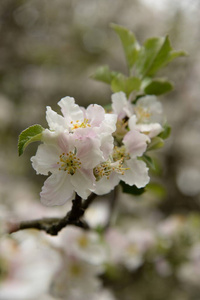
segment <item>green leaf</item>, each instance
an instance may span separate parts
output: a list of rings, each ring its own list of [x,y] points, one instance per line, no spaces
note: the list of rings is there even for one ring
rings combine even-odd
[[[122,74],[118,74],[112,81],[111,84],[111,88],[113,92],[117,92],[122,91],[126,93],[127,97],[129,97],[129,96],[132,91],[137,90],[137,92],[140,88],[141,82],[139,78],[135,77],[127,77]]]
[[[156,166],[154,161],[153,158],[145,154],[140,158],[146,163],[147,167],[148,167],[153,170],[155,171],[156,170]]]
[[[160,79],[154,79],[156,80],[152,80],[144,89],[144,92],[149,95],[160,95],[168,92],[172,90],[173,90],[173,84],[171,82]]]
[[[136,39],[134,34],[131,31],[124,27],[116,24],[111,24],[111,28],[113,28],[118,35],[122,43],[125,54],[126,60],[129,68],[130,70],[133,66],[137,58],[139,51],[139,47],[140,47]]]
[[[163,126],[163,130],[164,129],[159,135],[160,138],[162,139],[166,139],[170,136],[171,130],[171,128],[166,122]]]
[[[151,143],[149,145],[148,143],[147,151],[155,150],[163,147],[164,143],[163,139],[159,137],[155,137],[151,139]]]
[[[122,188],[123,193],[132,194],[130,195],[138,196],[144,193],[145,192],[145,188],[140,188],[140,189],[135,186],[136,185],[131,186],[126,184],[125,182],[121,181],[120,180],[120,184]]]
[[[161,68],[165,66],[177,57],[186,55],[186,53],[182,51],[171,51],[173,50],[170,43],[168,36],[160,38],[153,38],[146,40],[143,46],[140,51],[136,64],[136,70],[141,77],[152,76]]]
[[[44,129],[41,125],[37,124],[34,125],[29,127],[20,133],[22,134],[19,135],[18,144],[18,152],[19,156],[22,155],[26,147],[31,143],[36,141],[40,141],[42,137],[42,133]]]
[[[111,81],[117,76],[118,72],[112,71],[111,71],[107,65],[106,65],[99,67],[91,77],[92,78],[96,80],[101,81],[108,84],[111,84]]]

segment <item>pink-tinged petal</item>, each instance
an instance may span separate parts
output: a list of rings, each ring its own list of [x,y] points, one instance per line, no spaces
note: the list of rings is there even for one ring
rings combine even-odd
[[[76,191],[79,196],[84,199],[87,199],[90,193],[91,193],[91,189],[95,186],[94,185],[95,178],[93,174],[93,170],[86,170],[80,169],[82,170],[77,170],[75,174],[71,176],[71,178],[70,179],[75,191]]]
[[[61,171],[56,174],[53,174],[49,177],[47,179],[44,184],[44,185],[40,194],[42,204],[49,206],[62,205],[67,201],[70,200],[74,199],[75,195],[74,189],[69,179],[70,175],[63,171]]]
[[[77,150],[77,157],[79,157],[82,164],[82,167],[85,169],[92,169],[103,160],[103,155],[101,150],[100,149],[100,139],[98,138],[93,138],[87,137],[81,140],[75,140],[75,144],[74,144]]]
[[[119,178],[127,184],[131,186],[134,185],[135,185],[139,188],[141,188],[147,185],[150,179],[148,175],[148,169],[143,161],[135,159],[130,159],[125,162],[124,167],[130,168],[129,169],[125,171],[124,175],[119,175]]]
[[[149,137],[144,134],[141,133],[136,130],[130,130],[125,136],[123,140],[123,142],[126,147],[127,151],[130,155],[133,159],[133,157],[142,156],[143,154],[146,150],[147,146],[147,142],[150,141]]]
[[[103,157],[105,161],[106,161],[111,153],[112,153],[114,145],[114,140],[111,134],[103,133],[102,133],[100,137],[101,141],[101,145],[100,149],[103,153]]]
[[[60,115],[56,113],[56,112],[51,109],[51,107],[47,106],[46,115],[46,119],[49,126],[50,130],[61,130],[67,128],[67,124],[65,119]]]
[[[58,102],[58,104],[61,108],[61,111],[69,126],[71,121],[82,120],[83,120],[83,113],[79,106],[76,104],[74,98],[68,96],[63,98]]]
[[[57,172],[58,166],[57,167],[57,162],[59,158],[59,150],[56,146],[52,145],[40,144],[42,145],[39,145],[36,155],[32,157],[31,158],[32,165],[35,170],[36,170],[37,174],[49,175],[47,174],[50,172]]]
[[[128,102],[128,101],[124,92],[117,92],[119,93],[112,94],[111,98],[112,102],[112,108],[114,113],[118,115],[118,118],[122,119],[123,118],[127,115],[126,114],[124,111],[124,107],[126,107]]]
[[[120,180],[118,174],[114,172],[112,172],[108,180],[105,176],[103,177],[98,181],[96,181],[95,186],[95,190],[94,188],[93,192],[98,195],[103,195],[108,193],[112,190],[113,190],[115,186],[117,186]]]
[[[89,121],[92,127],[97,127],[101,124],[105,117],[105,111],[102,106],[96,104],[93,104],[89,105],[86,111],[86,117]]]
[[[72,134],[68,134],[63,132],[63,133],[60,134],[58,138],[58,145],[61,150],[61,152],[67,153],[72,150],[74,150],[74,145],[73,141]]]

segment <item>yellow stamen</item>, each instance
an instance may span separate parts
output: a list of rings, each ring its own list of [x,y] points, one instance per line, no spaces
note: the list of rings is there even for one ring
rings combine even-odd
[[[56,163],[59,165],[59,170],[66,171],[67,171],[68,174],[73,175],[75,174],[76,170],[80,168],[81,167],[81,163],[79,158],[76,157],[75,153],[74,153],[70,151],[69,153],[62,153],[59,157],[60,159],[61,160]]]

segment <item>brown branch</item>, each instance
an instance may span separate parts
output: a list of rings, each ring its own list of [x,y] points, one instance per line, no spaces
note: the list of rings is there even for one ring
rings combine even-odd
[[[80,196],[76,195],[76,197],[72,202],[72,206],[71,210],[67,213],[65,217],[61,218],[46,218],[38,220],[26,221],[24,221],[18,224],[11,224],[9,229],[9,233],[12,233],[20,230],[29,229],[35,229],[42,230],[51,235],[57,235],[59,231],[68,225],[73,225],[82,228],[86,230],[90,228],[89,227],[87,223],[82,218],[84,214],[85,211],[93,201],[96,197],[96,194],[92,194],[83,202]]]

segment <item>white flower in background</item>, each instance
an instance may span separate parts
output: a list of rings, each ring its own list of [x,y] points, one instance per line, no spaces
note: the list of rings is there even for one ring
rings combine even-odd
[[[50,292],[54,296],[60,299],[75,300],[82,300],[95,299],[95,297],[98,293],[100,289],[101,285],[101,281],[98,277],[102,272],[102,267],[99,265],[94,265],[87,262],[81,259],[77,256],[64,256],[63,259],[62,264],[59,269],[52,282]]]
[[[79,228],[72,226],[68,226],[68,227],[60,232],[58,239],[59,237],[59,242],[58,242],[60,246],[68,255],[80,257],[78,258],[82,260],[86,261],[91,264],[98,265],[104,264],[106,262],[107,258],[107,250],[106,245],[103,241],[101,237],[95,232],[89,231],[85,231]]]
[[[132,271],[138,268],[142,264],[144,260],[144,256],[147,251],[155,245],[155,238],[153,234],[150,230],[137,228],[132,227],[128,232],[118,228],[110,228],[106,234],[106,240],[108,244],[110,256],[108,261],[112,264],[120,264],[125,266],[128,270]]]
[[[0,244],[0,299],[5,300],[31,300],[39,298],[40,300],[42,295],[48,292],[51,281],[60,264],[60,257],[57,252],[53,250],[47,243],[43,243],[41,239],[34,238],[33,236],[21,233],[20,236],[21,241],[18,241],[10,237],[5,237],[1,239]]]
[[[52,173],[49,178],[45,182],[40,194],[42,203],[46,205],[62,205],[68,200],[74,199],[75,192],[84,199],[86,199],[90,193],[90,189],[92,189],[94,184],[95,178],[93,174],[93,168],[103,160],[102,153],[100,149],[100,141],[96,136],[86,130],[82,134],[80,138],[76,133],[72,134],[66,134],[62,132],[58,134],[53,132],[47,131],[44,132],[44,144],[39,145],[36,155],[31,158],[33,168],[40,174],[46,175],[50,172]]]
[[[120,229],[111,227],[113,228],[111,228],[108,229],[105,235],[105,239],[107,243],[109,250],[109,261],[107,261],[113,265],[122,263],[123,254],[126,244],[126,237],[125,235]]]
[[[146,229],[135,228],[131,228],[127,234],[126,235],[126,243],[122,256],[122,261],[126,268],[130,270],[131,271],[136,269],[142,264],[144,260],[144,256],[147,251],[155,245],[155,238],[153,234],[150,230]]]
[[[78,106],[75,102],[74,98],[70,97],[66,97],[59,100],[58,104],[61,108],[62,116],[53,111],[48,105],[47,109],[46,116],[50,131],[63,131],[66,133],[75,133],[80,136],[81,136],[86,129],[92,136],[97,135],[100,141],[100,148],[103,153],[105,159],[107,159],[113,147],[113,142],[112,133],[115,131],[116,127],[117,116],[114,114],[106,114],[102,106],[95,104],[89,105],[87,109]]]
[[[117,135],[123,133],[123,126],[128,126],[131,130],[136,129],[146,134],[151,138],[157,136],[163,129],[161,125],[162,121],[162,106],[155,96],[148,96],[142,97],[137,100],[136,104],[131,103],[129,99],[128,101],[124,92],[119,92],[112,95],[112,108],[114,113],[118,115],[118,126]],[[127,124],[128,118],[129,120]]]
[[[190,250],[188,257],[188,261],[182,264],[178,270],[177,275],[178,273],[178,278],[187,285],[187,284],[197,288],[199,288],[200,276],[200,244],[199,242],[195,244],[194,244]]]
[[[145,133],[151,138],[157,136],[163,129],[161,125],[162,121],[162,106],[155,96],[146,96],[137,100],[136,104],[134,106],[134,114],[130,119],[128,123],[130,129],[136,129],[140,131],[141,132]]]
[[[119,182],[121,180],[130,186],[135,185],[139,188],[143,187],[149,182],[148,169],[143,161],[138,159],[138,157],[142,156],[145,151],[147,147],[147,143],[149,139],[146,135],[142,134],[136,130],[132,130],[127,133],[122,141],[124,145],[120,147],[116,146],[110,159],[96,166],[94,170],[94,174],[96,178],[96,182],[94,192],[95,193],[100,195],[105,194],[112,190]]]

